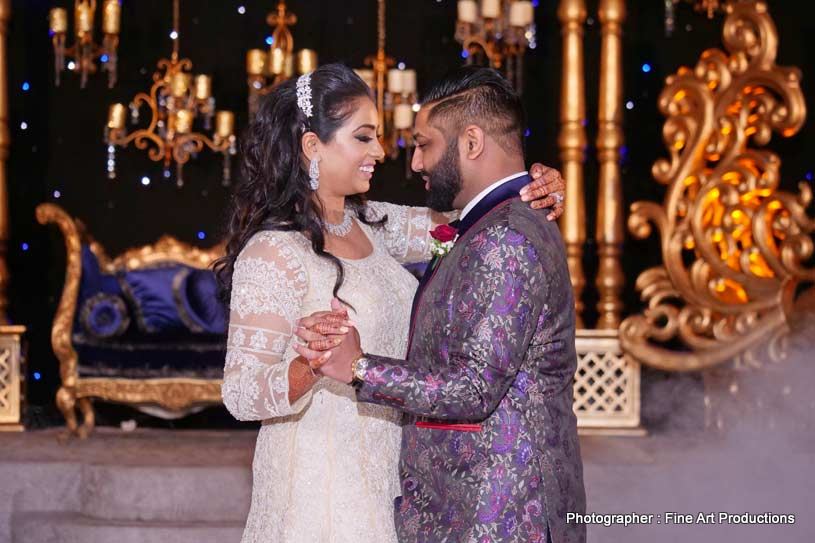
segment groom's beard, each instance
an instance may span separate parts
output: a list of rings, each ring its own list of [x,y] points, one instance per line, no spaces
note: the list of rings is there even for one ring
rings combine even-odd
[[[429,190],[427,200],[429,208],[442,212],[452,211],[454,200],[461,190],[462,186],[458,150],[458,142],[456,137],[449,142],[445,152],[432,171],[424,171],[429,178]]]

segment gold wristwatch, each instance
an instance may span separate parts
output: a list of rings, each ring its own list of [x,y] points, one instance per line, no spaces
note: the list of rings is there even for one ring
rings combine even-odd
[[[369,364],[369,360],[363,352],[351,364],[352,378],[351,385],[360,384],[364,383],[364,378],[365,372]]]

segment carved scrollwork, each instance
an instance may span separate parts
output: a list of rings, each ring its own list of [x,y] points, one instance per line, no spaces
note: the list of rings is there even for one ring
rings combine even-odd
[[[92,397],[107,401],[117,402],[135,405],[157,405],[175,411],[179,411],[197,405],[212,405],[221,403],[221,381],[217,380],[189,379],[157,379],[145,380],[88,378],[80,381],[78,393],[80,397]]]
[[[784,325],[791,310],[795,289],[802,282],[815,281],[815,271],[804,263],[813,255],[812,234],[815,224],[805,213],[813,197],[810,188],[802,183],[798,195],[779,190],[781,160],[773,152],[756,148],[768,144],[774,131],[788,138],[798,132],[807,116],[798,69],[776,66],[778,33],[763,1],[732,4],[724,24],[723,39],[727,52],[715,49],[705,51],[694,69],[683,67],[668,79],[659,100],[659,109],[667,117],[662,134],[671,158],[657,160],[651,171],[655,179],[668,187],[663,205],[642,201],[632,205],[628,226],[639,239],[650,235],[652,223],[658,229],[664,265],[644,271],[635,283],[648,307],[642,314],[627,318],[620,327],[621,344],[626,351],[641,362],[667,370],[696,370],[724,362],[768,337]],[[689,351],[674,351],[663,344],[679,340]]]

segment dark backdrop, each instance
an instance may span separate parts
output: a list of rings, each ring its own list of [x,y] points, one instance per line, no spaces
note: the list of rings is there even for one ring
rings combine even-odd
[[[161,178],[161,166],[148,160],[145,152],[132,149],[117,152],[119,177],[114,181],[106,179],[103,128],[109,103],[130,101],[134,93],[148,89],[157,60],[170,54],[171,0],[123,0],[118,86],[109,91],[104,76],[91,77],[87,88],[80,91],[76,75],[65,73],[60,89],[53,85],[53,58],[46,17],[52,5],[69,6],[68,0],[13,0],[10,40],[9,78],[11,149],[9,172],[11,239],[8,258],[11,272],[10,315],[13,322],[27,325],[29,346],[28,422],[35,426],[59,421],[52,404],[58,383],[58,367],[50,346],[50,325],[59,299],[64,273],[64,243],[55,230],[37,225],[33,211],[40,202],[54,201],[82,220],[111,254],[152,241],[166,233],[202,247],[218,242],[228,192],[220,186],[221,160],[206,152],[186,165],[184,189]],[[655,104],[665,78],[680,65],[694,65],[703,49],[720,45],[721,16],[711,21],[680,5],[674,36],[664,36],[662,1],[630,0],[625,28],[625,99],[634,105],[625,111],[625,144],[622,166],[625,202],[661,198],[663,191],[649,176],[652,161],[666,154],[661,139],[662,120]],[[264,16],[277,5],[275,0],[182,1],[181,54],[192,59],[195,73],[211,73],[219,109],[235,110],[239,129],[246,124],[245,51],[262,46],[270,31]],[[455,0],[393,0],[387,4],[387,52],[418,71],[420,91],[461,61],[459,45],[452,39],[456,10]],[[300,18],[293,30],[296,48],[315,48],[322,62],[341,61],[358,68],[376,46],[376,2],[372,0],[290,0],[289,7]],[[528,158],[556,166],[561,52],[555,0],[540,0],[536,13],[537,47],[528,53],[525,99],[529,111]],[[778,63],[802,68],[805,93],[815,69],[815,60],[807,45],[815,29],[806,3],[790,0],[768,2],[781,35]],[[596,16],[596,0],[589,0],[586,48],[589,141],[586,174],[589,237],[593,238],[596,172],[595,147],[600,26]],[[813,170],[813,123],[809,119],[801,133],[788,141],[775,137],[771,146],[782,155],[784,186],[791,188]],[[403,160],[378,168],[371,198],[414,204],[423,202],[423,190],[417,180],[405,180]],[[625,298],[628,313],[640,307],[632,285],[640,271],[659,262],[656,241],[627,240],[624,259],[627,284]],[[646,382],[694,383],[694,377],[677,377],[649,371]],[[647,388],[645,417],[657,422],[674,407],[661,403],[660,412],[649,412]],[[595,264],[593,240],[588,241],[586,253],[586,272],[592,274]],[[584,298],[590,309],[596,302],[591,287]],[[813,95],[807,94],[807,106],[813,111]],[[143,175],[151,179],[150,186],[141,185]],[[656,395],[674,389],[655,387]]]

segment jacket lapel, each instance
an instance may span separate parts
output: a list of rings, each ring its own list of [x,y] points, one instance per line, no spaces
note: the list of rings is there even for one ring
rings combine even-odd
[[[458,235],[459,239],[474,225],[494,208],[510,198],[517,197],[521,189],[531,181],[530,175],[522,175],[499,186],[489,193],[471,209],[464,219],[451,222],[450,225],[458,229]],[[438,267],[440,257],[434,255],[420,281],[413,302],[410,322],[412,327],[410,335],[412,340],[414,322],[419,303],[423,292]]]

